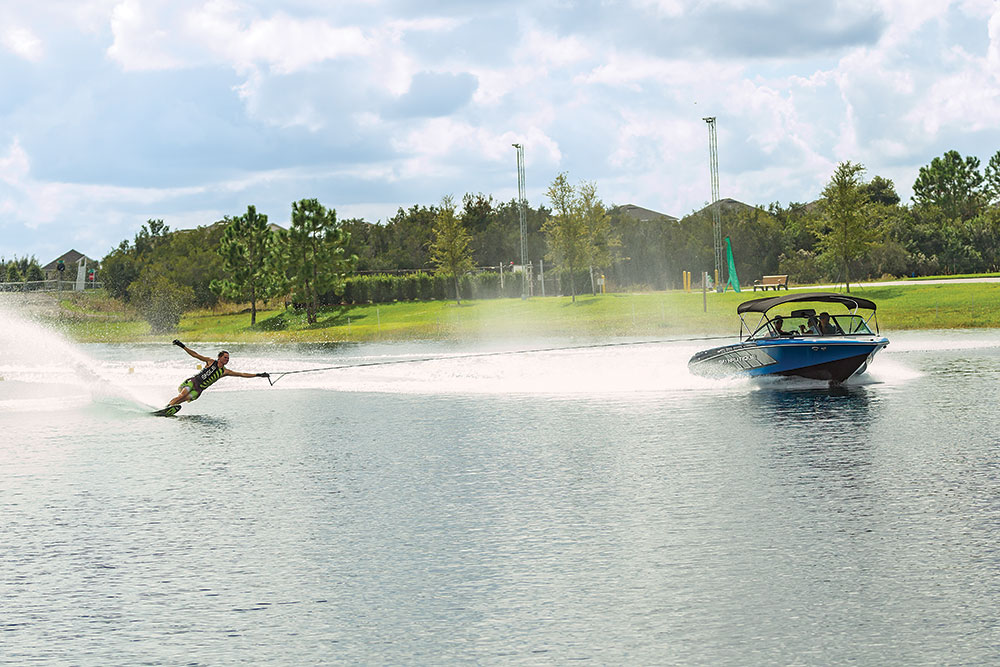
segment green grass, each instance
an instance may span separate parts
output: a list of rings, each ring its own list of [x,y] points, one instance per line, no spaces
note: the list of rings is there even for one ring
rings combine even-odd
[[[901,329],[993,328],[1000,328],[1000,285],[988,283],[954,283],[956,284],[873,287],[857,294],[871,299],[878,304],[879,323],[884,330]]]
[[[692,328],[715,331],[721,326],[731,331],[734,325],[701,313],[701,296],[681,293],[652,293],[648,294],[591,296],[579,297],[574,304],[569,297],[464,301],[460,307],[453,302],[435,301],[369,305],[329,309],[321,313],[316,324],[308,325],[304,312],[279,310],[258,313],[258,324],[251,329],[248,315],[221,315],[210,313],[194,313],[183,319],[178,334],[193,340],[222,340],[235,334],[242,340],[279,342],[302,341],[363,341],[419,339],[486,339],[532,337],[610,337],[688,332]]]
[[[186,314],[176,333],[152,335],[147,324],[122,312],[108,313],[106,304],[90,310],[85,303],[75,302],[72,309],[64,309],[57,321],[70,337],[83,342],[119,342],[168,341],[176,337],[186,341],[301,342],[358,342],[418,339],[465,340],[531,338],[611,338],[633,336],[662,338],[738,333],[737,304],[764,295],[754,292],[707,294],[707,312],[703,311],[702,293],[669,292],[580,296],[574,304],[568,297],[464,301],[460,307],[452,301],[411,302],[331,308],[321,312],[317,323],[309,325],[304,312],[281,309],[259,310],[257,324],[251,328],[249,312],[202,311]],[[886,286],[852,290],[854,294],[877,302],[881,330],[1000,327],[1000,285],[985,283],[959,283],[943,285]]]

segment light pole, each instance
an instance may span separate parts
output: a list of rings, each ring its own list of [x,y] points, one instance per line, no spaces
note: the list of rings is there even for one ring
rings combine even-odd
[[[715,263],[716,291],[723,292],[722,286],[726,281],[724,274],[726,268],[723,262],[723,256],[721,226],[721,214],[719,200],[719,183],[716,126],[716,117],[706,117],[702,119],[708,124],[709,134],[710,168],[712,200],[711,206],[712,212],[714,241]]]
[[[517,160],[518,184],[518,206],[520,226],[520,234],[521,254],[520,261],[522,269],[522,299],[526,299],[528,295],[528,285],[529,275],[527,262],[526,245],[526,206],[524,158],[524,150],[522,144],[515,143],[511,145],[516,148]]]

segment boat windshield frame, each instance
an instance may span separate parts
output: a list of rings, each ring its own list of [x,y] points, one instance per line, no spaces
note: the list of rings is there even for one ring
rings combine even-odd
[[[741,321],[740,341],[817,336],[867,336],[880,335],[874,302],[832,293],[811,293],[774,299],[774,303],[765,303],[767,299],[759,299],[741,304],[737,311]],[[837,326],[838,332],[823,334],[806,331],[786,331],[781,335],[777,334],[774,324],[776,318],[787,319],[793,315],[779,315],[769,316],[770,311],[779,306],[791,303],[839,303],[849,312],[838,315],[831,314],[830,319]],[[760,318],[756,325],[751,325],[746,318],[750,313],[760,313]],[[849,325],[846,332],[842,324],[844,320],[858,323]],[[859,310],[871,311],[867,317],[857,314]],[[807,314],[809,309],[803,309]],[[815,316],[814,309],[811,315]]]

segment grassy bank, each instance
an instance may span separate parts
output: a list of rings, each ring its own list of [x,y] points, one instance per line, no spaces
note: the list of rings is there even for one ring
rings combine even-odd
[[[632,336],[663,337],[736,333],[739,325],[734,311],[740,302],[764,295],[751,292],[707,295],[707,312],[703,311],[702,293],[669,292],[580,296],[574,304],[566,297],[469,301],[457,306],[454,302],[428,301],[332,308],[323,312],[316,324],[307,324],[304,312],[274,308],[258,311],[258,325],[249,327],[250,313],[234,309],[187,313],[175,334],[151,335],[148,325],[98,294],[62,297],[60,307],[43,316],[80,342],[119,342],[168,341],[175,337],[189,341],[296,342],[356,342],[419,339],[464,340],[527,338],[608,338]],[[1000,285],[985,283],[956,283],[943,285],[915,285],[876,287],[851,292],[878,302],[881,330],[1000,327]]]

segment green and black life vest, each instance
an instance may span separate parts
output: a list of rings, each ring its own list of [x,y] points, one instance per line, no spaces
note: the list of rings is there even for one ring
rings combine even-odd
[[[217,361],[212,362],[196,375],[191,378],[195,391],[201,391],[213,384],[224,376],[225,369],[219,366]]]

